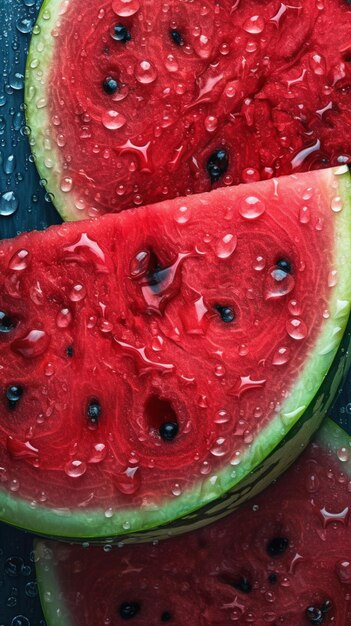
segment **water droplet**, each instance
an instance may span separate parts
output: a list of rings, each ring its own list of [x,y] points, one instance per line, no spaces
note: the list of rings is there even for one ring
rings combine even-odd
[[[325,527],[331,523],[340,523],[346,525],[348,521],[349,515],[349,507],[345,507],[342,511],[334,513],[327,510],[324,506],[320,511],[321,516],[323,521],[323,526]]]
[[[317,475],[312,473],[307,476],[305,481],[306,489],[309,493],[315,493],[318,491],[320,483],[319,479]]]
[[[5,161],[4,160],[3,169],[5,174],[9,175],[13,173],[15,173],[14,172],[16,168],[16,160],[14,155],[9,155]],[[12,192],[8,192],[9,194],[14,193]],[[0,213],[1,215],[1,211],[0,209]]]
[[[24,87],[24,78],[23,74],[17,72],[11,79],[9,84],[12,89],[19,91],[23,89]]]
[[[151,347],[153,351],[158,352],[162,350],[163,345],[164,341],[162,337],[160,336],[156,336],[152,338],[151,343]]]
[[[300,305],[297,300],[293,299],[289,301],[288,305],[288,309],[291,315],[296,316],[302,315],[301,314],[302,310]]]
[[[27,34],[31,32],[33,27],[34,21],[33,19],[23,18],[19,18],[16,23],[16,27],[18,31],[24,34]]]
[[[33,581],[29,581],[25,586],[25,593],[29,598],[33,598],[37,596],[38,594],[38,590],[37,583]]]
[[[143,84],[147,84],[151,83],[155,81],[157,77],[157,71],[154,65],[150,61],[144,60],[138,63],[135,69],[135,77],[137,81]]]
[[[115,482],[116,486],[120,492],[127,495],[131,495],[137,492],[140,486],[141,482],[141,478],[140,471],[138,467],[128,467],[125,471],[115,476]]]
[[[280,366],[278,365],[283,365],[289,361],[290,357],[290,352],[288,348],[283,346],[277,349],[273,355],[272,364],[275,365]]]
[[[308,334],[307,327],[304,321],[298,318],[290,319],[286,322],[286,329],[289,336],[296,340],[301,340],[305,338]]]
[[[337,270],[331,270],[328,275],[328,287],[331,287],[329,288],[336,286],[338,282],[338,274]]]
[[[261,271],[265,268],[266,262],[265,258],[259,255],[259,256],[256,257],[254,262],[254,266],[253,266],[256,271]]]
[[[230,461],[230,463],[232,466],[236,466],[240,464],[241,460],[241,455],[240,451],[236,451]]]
[[[333,198],[331,202],[331,207],[332,211],[336,212],[336,213],[340,212],[343,208],[343,201],[341,197],[339,196],[337,196]]]
[[[59,328],[67,328],[70,324],[72,321],[72,315],[69,309],[67,308],[62,308],[57,315],[56,319],[56,323]]]
[[[350,459],[350,452],[346,447],[342,447],[337,450],[337,455],[338,459],[342,462],[348,462]]]
[[[219,240],[216,247],[216,254],[220,259],[225,259],[231,256],[236,248],[237,244],[237,238],[235,234],[228,233]]]
[[[52,363],[48,363],[45,368],[44,372],[46,376],[50,377],[51,376],[55,373],[55,369]]]
[[[16,352],[20,354],[26,358],[35,358],[42,355],[47,349],[50,343],[50,338],[45,332],[41,330],[33,329],[24,337],[16,340],[11,344],[11,348]]]
[[[313,53],[310,59],[309,63],[310,67],[315,74],[320,76],[325,74],[326,70],[326,62],[325,58],[321,55],[317,53]]]
[[[72,178],[68,177],[64,177],[61,181],[60,186],[61,191],[65,193],[67,193],[71,191],[73,186],[73,182]]]
[[[85,474],[86,470],[87,470],[87,466],[85,462],[77,459],[70,459],[65,465],[64,470],[67,476],[74,478],[76,478],[80,477]]]
[[[102,462],[106,457],[107,455],[107,448],[105,444],[103,443],[96,443],[93,447],[90,455],[88,461],[88,463],[94,464]]]
[[[224,409],[220,409],[216,414],[214,419],[214,423],[219,424],[224,424],[229,422],[231,418],[231,415]]]
[[[30,626],[30,622],[28,618],[23,615],[18,615],[14,617],[11,622],[11,626]]]
[[[179,68],[178,62],[177,61],[175,57],[171,54],[169,54],[166,58],[165,65],[166,69],[170,72],[177,72]]]
[[[172,486],[171,491],[174,496],[180,496],[182,492],[181,488],[179,484],[180,483],[176,483]]]
[[[13,215],[17,211],[18,207],[18,200],[16,194],[12,191],[7,191],[0,196],[0,215],[6,217],[9,215]]]
[[[309,223],[310,219],[310,209],[308,206],[304,206],[300,208],[299,213],[299,219],[300,223],[305,224]]]
[[[77,284],[73,286],[69,295],[70,300],[74,302],[78,302],[84,299],[86,295],[86,289],[83,285],[79,284]]]
[[[186,206],[184,205],[178,208],[177,207],[174,217],[175,221],[179,224],[184,224],[188,222],[191,216],[191,210]]]
[[[200,468],[200,473],[203,475],[208,475],[211,471],[211,466],[209,462],[207,461],[203,461]]]
[[[4,566],[4,571],[7,576],[12,577],[16,577],[20,576],[24,562],[22,558],[17,556],[13,556],[6,559]]]
[[[223,365],[219,364],[215,366],[215,376],[219,378],[225,376],[226,372],[225,368]]]
[[[241,344],[238,349],[239,356],[246,356],[249,352],[248,346],[244,344]]]
[[[140,0],[113,0],[112,5],[113,10],[118,16],[123,17],[128,17],[134,15],[139,10],[140,6]]]
[[[346,559],[342,559],[336,563],[335,570],[337,576],[342,584],[346,584],[350,585],[351,583],[351,565],[350,561]]]
[[[103,113],[101,119],[102,123],[107,129],[112,130],[117,130],[124,126],[126,122],[126,119],[124,115],[114,110],[108,110]]]
[[[21,249],[14,254],[10,260],[8,266],[10,270],[17,271],[21,271],[25,270],[28,266],[29,257],[29,253],[26,249]]]
[[[254,34],[260,34],[264,29],[264,25],[265,27],[264,21],[262,17],[258,15],[254,15],[245,21],[243,28],[247,33]]]
[[[38,306],[42,306],[44,303],[44,295],[40,284],[38,280],[35,284],[30,287],[29,294],[32,301]]]
[[[254,196],[249,196],[242,199],[240,203],[239,211],[241,216],[246,219],[251,220],[257,219],[264,213],[266,208],[264,203],[258,198]]]
[[[210,115],[205,118],[204,125],[206,130],[211,133],[215,131],[216,130],[218,125],[218,121],[217,117]]]
[[[269,271],[265,281],[264,288],[264,299],[268,301],[268,300],[280,298],[288,294],[294,289],[295,283],[294,277],[290,274],[274,266]]]

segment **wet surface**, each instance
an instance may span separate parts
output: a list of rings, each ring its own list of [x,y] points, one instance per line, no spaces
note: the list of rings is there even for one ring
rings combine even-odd
[[[0,239],[13,236],[24,230],[43,229],[47,226],[61,221],[43,187],[31,158],[23,109],[24,64],[32,28],[42,0],[6,0],[0,4],[0,205]],[[0,524],[0,626],[45,626],[40,609],[35,580],[31,535]],[[340,393],[332,412],[333,417],[351,434],[351,375],[349,379]],[[23,262],[23,258],[15,261]]]

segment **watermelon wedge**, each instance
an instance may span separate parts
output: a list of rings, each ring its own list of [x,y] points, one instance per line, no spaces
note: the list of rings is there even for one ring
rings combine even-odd
[[[351,541],[349,524],[351,464],[350,458],[351,438],[333,422],[328,419],[314,441],[289,471],[273,485],[238,512],[219,522],[198,531],[154,545],[150,544],[102,548],[41,541],[36,542],[37,574],[42,605],[48,626],[94,626],[98,624],[123,625],[127,619],[134,625],[158,626],[165,622],[177,626],[190,623],[194,626],[226,626],[230,624],[264,626],[268,624],[276,626],[346,626],[351,623]]]
[[[216,1],[212,0],[107,0],[44,0],[33,36],[27,64],[26,89],[27,122],[31,132],[30,139],[38,170],[64,220],[77,220],[179,196],[208,191],[212,188],[338,165],[351,161],[350,91],[351,87],[351,9],[348,0],[307,0],[282,3],[277,0]]]
[[[226,513],[263,488],[292,462],[314,431],[329,406],[349,359],[347,326],[351,297],[351,231],[350,174],[343,167],[213,191],[90,221],[53,227],[44,232],[32,232],[0,244],[0,463],[1,473],[0,510],[3,521],[55,536],[97,539],[128,534],[135,540],[167,535],[170,522],[174,533],[200,525]]]

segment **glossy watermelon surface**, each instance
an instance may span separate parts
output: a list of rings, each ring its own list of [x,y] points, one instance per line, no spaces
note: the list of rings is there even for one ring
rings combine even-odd
[[[45,0],[34,31],[27,64],[26,83],[27,124],[31,130],[30,140],[40,175],[64,219],[75,220],[210,189],[347,163],[351,157],[350,91],[351,87],[351,12],[348,0],[308,0],[283,3],[278,0],[226,0],[219,2],[212,0],[127,0]]]
[[[175,626],[191,623],[195,626],[236,624],[242,626],[249,624],[283,626],[319,624],[325,626],[345,626],[351,622],[350,586],[351,582],[350,493],[350,438],[332,422],[326,422],[318,436],[292,468],[279,480],[244,508],[223,520],[196,532],[155,545],[90,547],[72,546],[53,542],[37,543],[37,572],[43,609],[49,626],[95,626],[96,622],[118,626],[129,620],[130,624],[156,626],[166,622]]]
[[[250,492],[260,490],[293,460],[319,423],[346,366],[348,355],[344,348],[331,368],[346,327],[350,309],[351,277],[348,268],[351,250],[349,176],[342,168],[298,175],[179,199],[96,220],[50,228],[45,232],[32,232],[0,244],[0,368],[0,419],[1,513],[4,520],[44,533],[73,537],[105,537],[151,530],[206,506],[234,488],[231,505],[238,505]],[[206,516],[194,514],[184,526],[197,525],[224,513],[225,501]],[[289,445],[278,446],[288,435]]]

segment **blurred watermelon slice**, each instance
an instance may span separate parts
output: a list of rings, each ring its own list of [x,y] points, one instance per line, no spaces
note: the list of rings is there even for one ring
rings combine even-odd
[[[345,626],[351,623],[351,541],[349,529],[351,464],[350,459],[351,442],[349,436],[328,419],[312,444],[293,467],[277,482],[244,508],[221,521],[198,531],[154,545],[123,546],[110,548],[73,546],[48,541],[36,543],[37,573],[42,605],[48,626],[91,626],[106,623],[116,626],[124,624],[158,626],[166,622],[178,626],[190,623],[194,626],[227,626],[232,623],[242,626],[249,624],[283,626]]]

